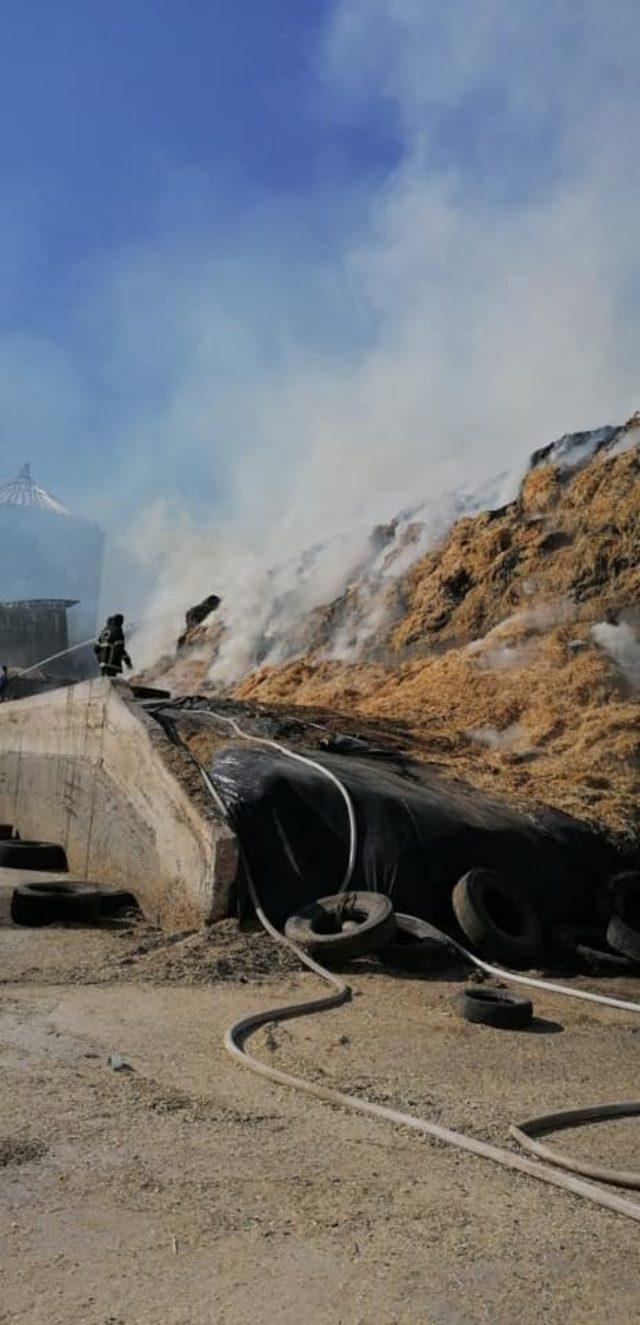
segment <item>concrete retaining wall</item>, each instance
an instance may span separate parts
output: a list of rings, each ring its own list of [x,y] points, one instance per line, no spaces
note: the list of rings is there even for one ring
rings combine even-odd
[[[0,820],[14,822],[23,837],[57,841],[66,847],[71,872],[85,879],[133,891],[146,915],[170,930],[203,924],[225,915],[237,865],[237,840],[204,792],[197,774],[186,755],[171,743],[159,725],[136,704],[126,684],[98,680],[0,705]]]

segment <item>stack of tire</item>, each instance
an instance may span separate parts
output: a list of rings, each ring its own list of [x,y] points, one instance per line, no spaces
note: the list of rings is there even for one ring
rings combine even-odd
[[[103,917],[116,914],[135,903],[133,896],[123,890],[103,892],[89,883],[45,877],[49,874],[63,875],[68,873],[68,860],[64,849],[60,844],[36,840],[22,840],[11,824],[0,825],[0,868],[41,873],[42,879],[19,884],[13,891],[11,903],[11,918],[14,924],[31,927],[73,923],[94,924]]]
[[[506,878],[489,869],[474,869],[465,875],[454,888],[452,896],[453,911],[463,940],[479,957],[506,967],[535,967],[544,962],[547,949],[553,962],[574,970],[612,976],[632,972],[634,965],[640,963],[640,872],[625,872],[610,879],[601,902],[599,924],[563,924],[546,933],[544,920],[532,898],[525,889],[515,886]]]
[[[565,924],[558,927],[553,934],[553,950],[555,959],[572,970],[584,971],[605,976],[632,974],[640,962],[640,872],[628,871],[612,877],[596,899],[597,922],[593,923]]]

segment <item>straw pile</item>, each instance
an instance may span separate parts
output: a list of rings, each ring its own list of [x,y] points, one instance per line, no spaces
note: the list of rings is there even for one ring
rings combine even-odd
[[[616,833],[635,837],[640,831],[640,564],[640,457],[633,447],[624,454],[596,456],[580,470],[568,471],[552,465],[530,471],[517,501],[505,509],[458,521],[441,547],[425,555],[389,591],[387,624],[368,642],[364,659],[351,663],[328,658],[317,646],[282,667],[258,669],[239,684],[234,696],[267,704],[306,705],[406,722],[421,758],[432,758],[477,785],[497,791],[522,805],[544,802],[607,826]]]

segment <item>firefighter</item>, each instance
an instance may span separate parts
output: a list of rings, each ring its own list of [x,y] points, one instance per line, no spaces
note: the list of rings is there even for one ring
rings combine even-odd
[[[101,675],[112,678],[122,674],[123,663],[131,670],[132,663],[126,649],[123,627],[124,617],[120,614],[108,617],[106,625],[100,634],[94,647],[94,651],[100,667]]]

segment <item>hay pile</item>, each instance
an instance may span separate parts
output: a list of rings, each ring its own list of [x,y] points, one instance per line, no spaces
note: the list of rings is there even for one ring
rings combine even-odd
[[[640,696],[633,679],[594,639],[591,629],[599,623],[628,622],[631,642],[640,624],[640,457],[636,447],[617,455],[600,454],[576,472],[549,465],[530,472],[515,503],[501,510],[458,521],[441,547],[423,557],[390,589],[388,622],[367,646],[365,659],[352,663],[328,659],[316,648],[282,667],[260,669],[244,679],[234,692],[236,697],[271,704],[313,705],[344,712],[399,720],[408,724],[420,756],[434,759],[479,786],[501,793],[520,805],[543,801],[632,837],[640,833]]]
[[[640,836],[640,507],[640,416],[635,416],[596,453],[573,468],[537,458],[512,505],[458,520],[441,545],[419,558],[404,575],[394,577],[382,561],[379,582],[357,571],[341,596],[291,623],[288,653],[297,655],[281,665],[258,667],[226,694],[267,705],[306,706],[344,714],[348,727],[365,717],[403,726],[418,757],[434,760],[480,787],[494,791],[525,807],[542,801],[637,840]],[[168,684],[175,693],[217,693],[206,677],[226,628],[218,617],[190,633],[176,659],[167,659],[145,678]],[[378,540],[393,558],[399,552],[388,528]],[[552,462],[562,450],[561,442],[549,451]],[[373,633],[361,628],[373,619],[378,623]],[[413,525],[402,536],[413,537]]]

